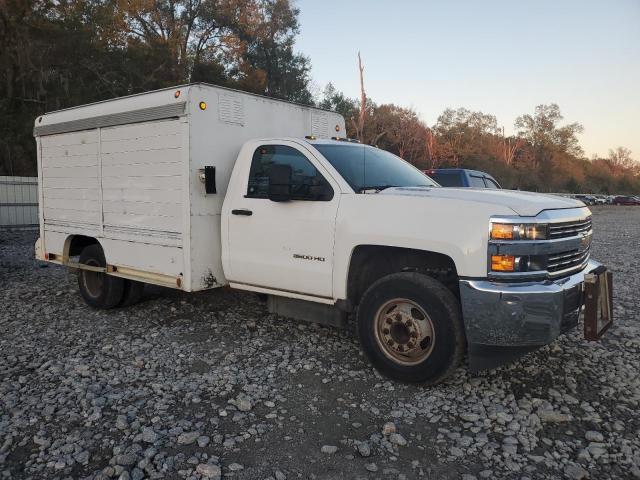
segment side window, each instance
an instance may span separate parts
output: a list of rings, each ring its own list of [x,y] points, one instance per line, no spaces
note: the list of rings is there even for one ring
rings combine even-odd
[[[446,187],[459,187],[463,185],[461,179],[460,173],[456,172],[437,172],[433,177],[441,186]]]
[[[500,189],[500,188],[496,182],[491,179],[487,177],[484,177],[487,188],[494,189]]]
[[[486,188],[485,184],[482,177],[477,176],[473,175],[470,175],[469,180],[470,178],[470,187],[475,188]]]
[[[264,145],[257,148],[253,155],[248,182],[247,198],[268,198],[269,173],[272,165],[277,164],[291,165],[292,170],[292,199],[299,200],[314,200],[329,201],[333,196],[333,192],[329,184],[308,159],[300,152],[292,147],[281,145]]]

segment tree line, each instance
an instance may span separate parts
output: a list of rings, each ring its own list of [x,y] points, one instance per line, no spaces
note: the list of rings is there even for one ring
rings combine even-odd
[[[576,137],[584,128],[578,123],[563,124],[560,108],[556,104],[538,105],[533,113],[520,115],[514,122],[515,135],[506,136],[494,115],[462,108],[448,108],[439,115],[434,125],[426,125],[413,109],[390,104],[378,104],[366,98],[365,109],[361,109],[363,95],[360,100],[347,98],[330,83],[324,90],[318,106],[340,112],[347,120],[348,135],[392,152],[422,169],[457,167],[487,171],[499,180],[503,187],[533,191],[578,193],[582,192],[607,194],[640,192],[640,165],[632,159],[630,150],[620,147],[610,150],[608,157],[587,159]]]
[[[378,104],[365,96],[361,70],[361,97],[352,100],[330,84],[316,94],[310,74],[310,59],[294,51],[294,41],[299,32],[298,11],[289,0],[1,0],[0,5],[0,175],[36,175],[35,143],[32,136],[33,119],[44,112],[111,98],[191,82],[206,82],[337,111],[347,120],[348,135],[395,153],[422,169],[455,166],[489,171],[506,187],[539,191],[613,193],[640,193],[640,168],[623,146],[610,151],[608,157],[586,159],[576,136],[583,130],[579,123],[565,124],[557,104],[541,105],[514,120],[515,135],[506,136],[493,115],[461,108],[444,110],[433,126],[426,125],[413,109],[391,104]]]
[[[0,0],[0,174],[29,175],[36,173],[35,143],[31,134],[34,119],[44,112],[106,99],[185,83],[202,81],[308,104],[314,102],[310,92],[309,59],[294,52],[293,45],[298,29],[298,11],[286,0]]]

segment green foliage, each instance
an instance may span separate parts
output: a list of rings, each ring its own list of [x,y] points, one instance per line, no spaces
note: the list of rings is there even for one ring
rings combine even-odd
[[[313,101],[309,88],[309,59],[293,52],[293,43],[298,30],[297,11],[288,0],[89,0],[60,1],[46,0],[7,0],[0,3],[0,174],[31,175],[36,174],[36,157],[32,129],[35,118],[45,112],[129,94],[195,81],[208,82],[308,104]]]
[[[537,105],[534,115],[525,114],[517,118],[515,122],[515,126],[518,130],[518,134],[523,138],[534,148],[539,151],[542,155],[557,151],[568,153],[574,156],[582,156],[583,152],[580,146],[576,135],[583,132],[583,127],[578,123],[573,123],[559,128],[558,123],[563,119],[558,104],[552,104],[548,105]]]
[[[359,108],[358,102],[345,96],[342,92],[337,91],[333,84],[329,83],[325,88],[322,94],[322,98],[317,101],[317,107],[334,111],[342,115],[345,119],[349,127],[350,120],[356,116]],[[353,134],[348,136],[353,137]]]

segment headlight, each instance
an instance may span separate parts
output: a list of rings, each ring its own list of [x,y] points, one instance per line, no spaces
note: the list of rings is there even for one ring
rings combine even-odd
[[[493,223],[491,225],[491,239],[496,240],[543,240],[547,238],[547,224],[515,224]]]

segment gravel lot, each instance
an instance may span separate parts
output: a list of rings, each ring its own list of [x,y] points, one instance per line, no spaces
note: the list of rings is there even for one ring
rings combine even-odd
[[[640,300],[640,207],[594,207],[594,257],[614,270],[616,324],[600,343],[585,342],[577,330],[508,367],[472,376],[463,366],[448,383],[432,388],[394,383],[378,376],[363,359],[353,332],[294,322],[268,314],[256,295],[223,290],[191,294],[148,288],[144,301],[135,307],[107,312],[90,310],[79,297],[75,276],[58,267],[45,266],[33,260],[34,233],[0,231],[0,478],[112,478],[125,479],[160,478],[317,479],[340,478],[446,479],[503,478],[640,478]]]

